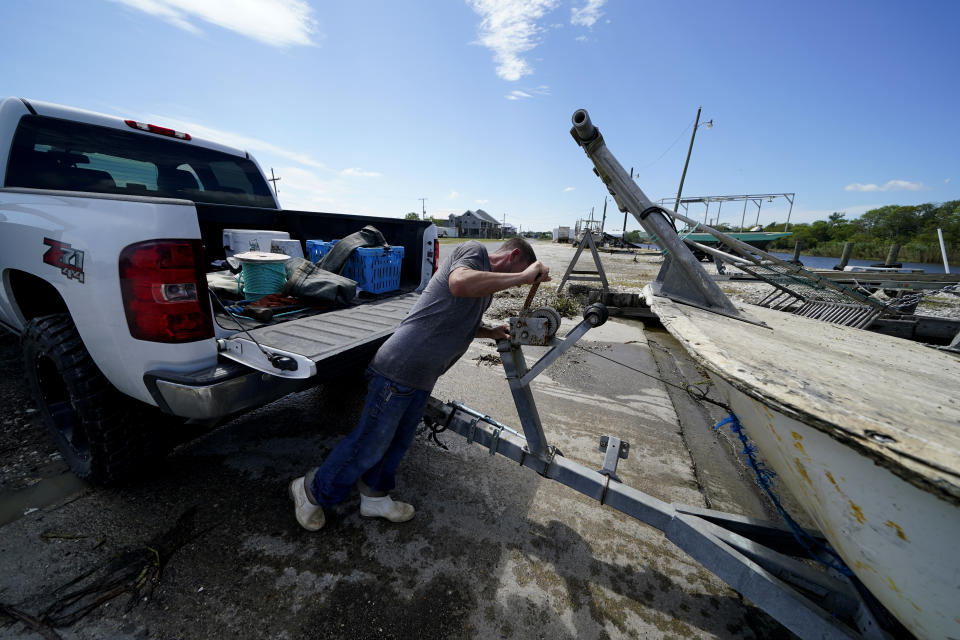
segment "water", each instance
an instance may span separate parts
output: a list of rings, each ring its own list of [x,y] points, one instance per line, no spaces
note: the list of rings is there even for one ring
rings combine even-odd
[[[809,256],[801,254],[800,260],[805,268],[820,269],[831,269],[840,262],[840,257],[829,257]],[[925,263],[902,263],[902,267],[906,269],[921,269],[928,273],[945,273],[943,262],[931,264]],[[853,258],[848,261],[848,265],[853,266],[868,266],[878,263],[883,262],[883,260],[873,260],[855,259]],[[793,257],[793,253],[769,252],[768,253],[783,260],[791,260]],[[954,273],[958,270],[957,265],[951,265],[951,272]]]

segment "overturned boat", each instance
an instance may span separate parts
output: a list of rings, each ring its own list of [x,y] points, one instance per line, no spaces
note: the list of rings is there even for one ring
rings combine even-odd
[[[737,252],[722,253],[701,244],[696,247],[748,271],[762,273],[775,290],[768,308],[731,303],[678,237],[671,217],[695,225],[694,221],[652,203],[617,162],[584,109],[573,116],[573,137],[586,153],[622,210],[631,212],[667,256],[657,280],[645,289],[645,300],[670,332],[707,371],[765,461],[798,500],[842,561],[840,571],[849,571],[908,630],[920,638],[960,638],[960,562],[955,541],[960,529],[960,396],[956,393],[960,362],[955,355],[861,329],[889,311],[876,301],[767,255],[761,256],[738,240],[702,224],[699,228]],[[790,313],[776,310],[777,299],[789,302]]]

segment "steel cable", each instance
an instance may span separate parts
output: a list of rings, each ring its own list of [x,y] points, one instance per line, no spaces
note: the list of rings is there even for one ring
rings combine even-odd
[[[728,405],[722,402],[713,399],[707,396],[708,391],[700,388],[693,384],[689,384],[682,386],[667,381],[662,378],[649,373],[585,348],[579,345],[574,345],[574,347],[584,352],[591,354],[632,371],[651,378],[669,386],[685,392],[695,400],[709,403],[719,407],[728,412],[732,411]]]

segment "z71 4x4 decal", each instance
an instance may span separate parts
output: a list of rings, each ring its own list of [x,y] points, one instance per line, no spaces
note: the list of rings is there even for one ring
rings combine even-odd
[[[43,255],[43,262],[60,269],[61,273],[71,279],[75,279],[83,284],[85,278],[83,267],[84,251],[72,248],[70,244],[44,237],[43,243],[50,247]]]

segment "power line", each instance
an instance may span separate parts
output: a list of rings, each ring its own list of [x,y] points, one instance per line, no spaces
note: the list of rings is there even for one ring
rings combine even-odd
[[[642,167],[638,167],[638,171],[649,167],[655,164],[667,154],[693,125],[695,121],[691,121],[687,126],[676,138],[671,144],[657,159],[650,163]]]

